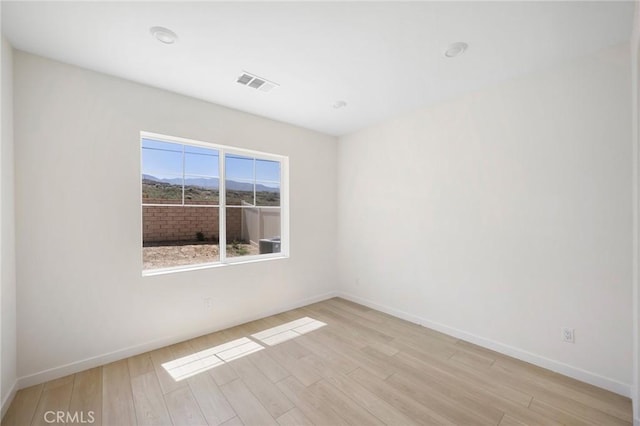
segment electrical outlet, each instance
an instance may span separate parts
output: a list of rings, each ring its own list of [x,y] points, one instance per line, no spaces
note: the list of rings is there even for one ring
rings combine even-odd
[[[212,299],[209,297],[207,297],[203,299],[204,303],[205,309],[211,309],[212,307]]]
[[[564,342],[571,343],[575,343],[575,330],[572,328],[563,327],[562,329],[561,327],[561,340]]]

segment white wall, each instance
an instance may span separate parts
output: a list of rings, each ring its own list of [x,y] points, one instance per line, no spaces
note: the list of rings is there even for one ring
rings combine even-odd
[[[640,237],[640,118],[640,88],[639,83],[640,73],[640,4],[637,0],[635,4],[633,28],[630,43],[632,86],[632,133],[634,153],[633,160],[634,220],[633,285],[633,388],[632,396],[633,404],[634,426],[640,426],[640,271],[639,267],[640,259],[639,243]]]
[[[336,193],[336,139],[317,133],[16,51],[15,56],[15,109],[18,300],[18,375],[27,376],[21,386],[104,361],[102,357],[44,374],[36,373],[116,351],[111,359],[265,315],[324,296],[335,288]],[[286,155],[290,157],[290,194],[291,258],[150,277],[141,277],[141,235],[139,131],[143,130]],[[214,310],[204,310],[203,297],[212,297]]]
[[[340,139],[338,190],[339,278],[346,295],[365,302],[628,395],[632,381],[632,306],[631,302],[632,244],[631,91],[629,45],[621,45],[548,71],[506,83],[391,120]],[[560,342],[560,327],[575,327],[576,344]]]
[[[2,128],[0,150],[0,198],[1,202],[0,221],[0,245],[1,313],[0,324],[1,348],[0,352],[1,368],[0,375],[1,379],[0,400],[2,404],[2,415],[9,404],[4,403],[11,399],[15,391],[17,362],[16,347],[16,278],[15,255],[14,207],[13,122],[13,50],[9,43],[2,36],[1,57],[1,93],[1,124]]]

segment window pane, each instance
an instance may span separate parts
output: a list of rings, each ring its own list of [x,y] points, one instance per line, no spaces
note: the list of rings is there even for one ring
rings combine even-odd
[[[142,139],[141,160],[142,165],[141,176],[143,203],[143,257],[145,270],[219,262],[221,248],[229,258],[281,252],[281,181],[282,165],[280,161],[255,158],[251,155],[224,154],[224,176],[220,167],[222,149],[214,149],[203,146]],[[220,199],[221,179],[225,179],[226,199],[225,219],[226,227],[226,247],[219,247]]]
[[[281,252],[281,214],[280,209],[259,209],[259,230],[258,228],[259,242],[259,254],[277,253]]]
[[[264,182],[256,182],[256,205],[261,206],[280,206],[280,186],[278,183]]]
[[[254,205],[254,184],[250,181],[236,181],[227,179],[225,180],[226,200],[226,205],[241,205],[245,204]]]
[[[197,154],[208,155],[218,155],[219,153],[217,149],[201,147],[200,146],[188,145],[184,145],[185,153]]]
[[[200,204],[217,205],[219,202],[219,178],[209,178],[201,177],[185,176],[184,200],[186,204]]]
[[[246,208],[234,207],[228,207],[226,210],[226,239],[227,237],[226,254],[227,257],[234,257],[259,254],[257,244],[252,244],[246,237],[247,219],[243,213]]]
[[[182,204],[182,178],[173,178],[159,179],[149,175],[143,175],[142,180],[142,200],[143,204]]]
[[[167,151],[172,151],[182,153],[183,145],[176,143],[165,142],[149,139],[142,139],[142,148],[148,148]]]
[[[233,180],[237,179],[242,180],[248,180],[250,181],[254,179],[254,159],[249,157],[245,157],[233,155],[225,155],[225,168],[226,178]]]
[[[142,147],[142,175],[150,175],[158,179],[167,175],[181,176],[183,172],[182,159],[182,151],[176,151],[174,147],[177,144],[159,143],[155,143],[150,147]],[[173,149],[166,149],[157,147],[158,146],[168,145]]]
[[[218,244],[219,232],[219,209],[207,207],[155,206],[143,206],[143,266],[145,270],[213,262],[219,261],[219,248]]]
[[[226,225],[227,235],[227,257],[236,257],[240,256],[273,253],[278,253],[282,250],[280,241],[281,231],[280,209],[264,209],[253,207],[229,207],[227,209]]]
[[[212,177],[219,177],[219,162],[218,151],[214,150],[196,147],[189,147],[185,146],[185,174]]]
[[[255,169],[256,173],[255,179],[258,181],[263,181],[280,182],[280,163],[276,161],[272,161],[256,159]]]

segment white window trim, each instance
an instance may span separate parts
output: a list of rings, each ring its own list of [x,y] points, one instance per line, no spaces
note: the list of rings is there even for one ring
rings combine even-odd
[[[281,253],[276,253],[226,258],[226,250],[220,250],[219,260],[216,262],[143,270],[143,255],[141,249],[141,268],[143,276],[152,276],[180,272],[206,269],[286,258],[290,258],[289,201],[289,160],[287,156],[223,145],[144,131],[140,131],[140,153],[143,139],[151,139],[163,142],[175,143],[219,150],[219,195],[218,206],[207,206],[219,209],[219,247],[226,247],[226,179],[224,159],[226,154],[250,156],[260,159],[276,161],[280,162],[280,201],[281,231],[280,239],[281,243]],[[142,184],[140,188],[141,242],[144,234],[143,214],[143,206],[153,206],[157,204],[143,204],[142,189]],[[138,176],[142,175],[142,156],[140,156],[140,168]],[[172,204],[158,204],[158,206],[172,206]],[[189,205],[176,205],[175,206],[185,207]],[[198,207],[198,205],[190,205],[193,207]]]

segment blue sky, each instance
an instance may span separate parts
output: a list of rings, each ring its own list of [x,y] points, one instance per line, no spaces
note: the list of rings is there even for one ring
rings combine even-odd
[[[142,140],[142,173],[154,176],[158,178],[169,178],[182,177],[183,157],[183,145],[146,139]],[[255,163],[255,182],[272,183],[267,186],[274,186],[272,182],[280,182],[280,163],[273,161],[263,160],[234,155],[227,155],[225,160],[226,176],[228,180],[254,182],[254,161]],[[219,154],[218,150],[186,145],[184,145],[184,167],[185,177],[200,177],[219,178]]]

